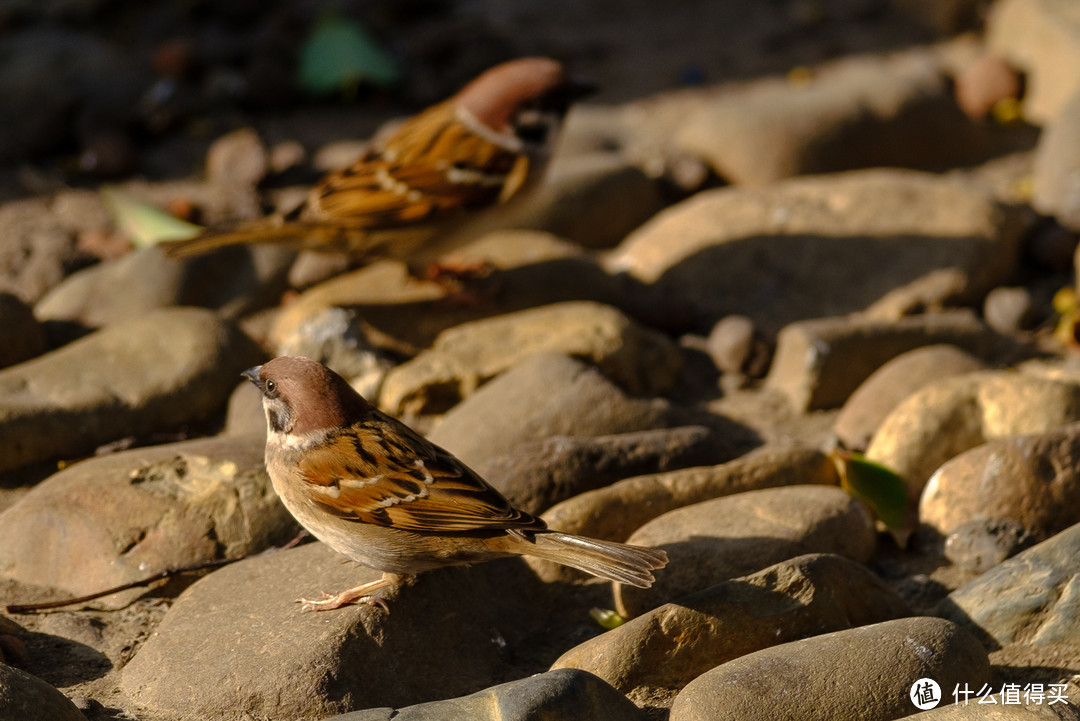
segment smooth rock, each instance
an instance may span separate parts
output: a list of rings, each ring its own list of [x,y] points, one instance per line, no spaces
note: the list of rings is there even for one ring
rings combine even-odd
[[[0,292],[0,368],[10,366],[30,359],[46,351],[46,338],[43,328],[34,316],[32,309],[15,295],[7,292]]]
[[[428,436],[431,441],[445,448],[470,466],[477,466],[490,458],[512,452],[518,445],[555,436],[595,436],[653,429],[670,425],[671,407],[664,401],[631,398],[598,371],[566,356],[552,353],[543,353],[530,356],[508,371],[488,383],[448,412]]]
[[[940,59],[933,50],[920,49],[886,56],[856,56],[815,67],[812,81],[796,85],[787,78],[770,78],[739,86],[708,103],[680,123],[670,140],[678,151],[707,159],[716,173],[736,185],[764,185],[788,177],[881,166],[932,169],[968,164],[989,154],[995,143],[990,129],[974,126],[956,105]]]
[[[616,610],[623,616],[633,617],[661,605],[728,579],[757,571],[772,564],[808,553],[834,553],[864,564],[870,558],[877,543],[873,517],[864,506],[839,488],[816,485],[805,485],[749,491],[706,501],[671,511],[647,523],[630,536],[628,543],[663,548],[669,554],[670,564],[658,574],[656,582],[649,590],[615,585]]]
[[[1014,334],[1032,328],[1038,320],[1038,316],[1031,293],[1026,287],[1003,287],[994,288],[987,296],[983,306],[983,315],[988,325],[996,331],[1003,334]]]
[[[222,408],[241,371],[261,361],[262,353],[250,339],[211,311],[189,308],[159,310],[130,321],[118,323],[33,360],[0,371],[0,434],[6,441],[0,448],[0,471],[51,458],[74,458],[91,451],[98,445],[133,435],[146,435],[155,430],[169,430],[187,422],[202,418]]]
[[[794,323],[784,328],[777,337],[777,346],[767,380],[767,385],[784,391],[796,409],[802,412],[840,407],[861,383],[888,361],[918,347],[945,343],[960,347],[977,355],[990,355],[998,341],[997,336],[973,314],[965,311],[907,317],[895,322],[874,321],[858,317],[821,318]]]
[[[52,475],[0,514],[0,572],[5,578],[63,590],[78,596],[149,577],[161,571],[216,559],[241,557],[290,540],[298,530],[295,522],[278,499],[263,466],[264,436],[218,437],[137,449],[85,461]],[[112,596],[99,603],[122,605],[147,589]]]
[[[28,304],[34,304],[74,269],[91,264],[93,257],[77,249],[76,235],[79,229],[54,213],[55,204],[44,198],[31,198],[0,204],[0,291],[12,293]],[[87,225],[101,231],[109,226],[107,221],[98,224],[96,219],[87,219]]]
[[[946,537],[944,547],[945,556],[956,565],[976,573],[982,573],[1037,542],[1030,531],[1019,522],[1010,518],[972,520],[959,526]]]
[[[857,718],[873,721],[886,721],[916,710],[908,694],[913,683],[920,678],[933,678],[945,690],[963,683],[978,686],[990,681],[990,666],[985,652],[973,635],[947,620],[915,616],[826,634],[767,648],[725,663],[698,677],[678,694],[671,709],[670,721],[701,721],[812,718],[832,719]]]
[[[723,372],[739,373],[751,355],[754,326],[753,321],[744,316],[732,315],[721,319],[712,328],[704,345],[717,368]]]
[[[840,556],[825,554],[803,555],[768,567],[753,574],[726,581],[657,608],[569,650],[553,663],[553,668],[579,668],[593,673],[625,693],[640,688],[680,688],[715,666],[760,649],[822,633],[855,627],[910,615],[905,605],[867,568]]]
[[[1080,419],[1080,383],[1075,379],[1040,376],[1033,373],[1009,371],[983,371],[945,379],[924,387],[901,402],[881,424],[867,449],[867,457],[887,466],[904,477],[910,498],[918,499],[928,479],[942,464],[967,450],[991,440],[1013,435],[1043,433]]]
[[[233,186],[253,187],[263,180],[269,169],[269,161],[268,152],[257,132],[251,128],[241,128],[216,139],[207,150],[206,163],[206,175],[208,182],[225,188]]]
[[[320,590],[338,591],[381,577],[377,571],[349,563],[321,543],[247,559],[209,574],[181,594],[156,630],[122,671],[121,688],[133,700],[165,717],[210,718],[228,721],[257,717],[313,720],[357,709],[404,706],[472,693],[513,676],[512,650],[520,634],[528,633],[540,584],[519,561],[511,560],[431,571],[386,596],[390,614],[370,603],[321,613],[302,612],[295,601],[299,597],[318,598]]]
[[[301,356],[311,358],[327,365],[348,380],[352,386],[366,398],[371,399],[377,398],[384,381],[394,364],[365,333],[354,312],[336,307],[328,307],[309,316],[297,327],[291,336],[281,338],[275,349],[275,356]]]
[[[619,306],[624,296],[623,284],[603,271],[581,248],[543,232],[513,230],[490,233],[454,253],[448,260],[467,266],[483,262],[493,269],[489,276],[467,282],[467,290],[482,302],[466,303],[447,301],[448,288],[433,282],[415,280],[401,263],[381,261],[337,277],[306,290],[280,314],[270,335],[271,346],[276,346],[295,333],[297,327],[329,306],[354,310],[358,322],[374,343],[396,352],[413,355],[432,344],[439,333],[451,327],[489,316],[571,300],[587,300]]]
[[[558,719],[562,721],[644,721],[647,717],[630,701],[592,674],[574,669],[563,669],[551,671],[492,687],[466,697],[426,703],[397,709],[371,709],[339,715],[324,721],[458,721],[542,721]]]
[[[225,425],[223,433],[235,436],[256,435],[265,434],[267,424],[266,417],[262,402],[262,393],[251,383],[244,378],[235,388],[229,398],[226,414]]]
[[[999,564],[953,592],[939,604],[936,614],[967,626],[991,647],[1020,643],[1039,645],[1075,641],[1080,631],[1077,597],[1080,586],[1080,523]]]
[[[1059,115],[1069,98],[1080,86],[1080,8],[1068,0],[1002,0],[994,4],[986,24],[986,44],[989,49],[1007,59],[1010,63],[1024,72],[1026,78],[1023,111],[1025,117],[1038,124],[1045,124]]]
[[[620,480],[649,473],[662,473],[681,468],[724,462],[733,456],[734,452],[717,433],[703,426],[685,426],[675,428],[593,437],[558,436],[518,446],[509,453],[488,459],[476,467],[481,476],[507,497],[514,506],[533,513],[540,513],[557,503],[582,493],[606,486]]]
[[[0,718],[21,721],[86,721],[85,717],[72,702],[58,690],[35,676],[0,662]]]
[[[1032,533],[1037,540],[1042,540],[1080,521],[1080,424],[1074,424],[1042,434],[999,439],[973,448],[944,463],[929,479],[921,497],[919,507],[920,521],[947,537],[966,523],[982,520],[1011,519]]]
[[[682,358],[676,345],[666,336],[640,325],[615,308],[591,302],[568,302],[501,315],[456,326],[440,333],[432,347],[389,372],[382,389],[379,406],[394,415],[443,412],[470,395],[488,380],[513,367],[526,357],[539,352],[563,353],[595,365],[604,375],[634,395],[656,395],[673,386],[682,364]]]
[[[794,321],[851,313],[866,308],[891,291],[947,267],[963,272],[967,298],[975,299],[1004,281],[1014,270],[1024,223],[1017,211],[1008,209],[976,185],[916,172],[880,169],[785,181],[762,188],[731,187],[702,192],[662,212],[628,237],[605,262],[611,272],[624,272],[645,285],[639,305],[651,307],[656,318],[689,316],[704,332],[721,317],[737,313],[749,317],[767,337]]]
[[[616,153],[591,153],[583,155],[558,155],[551,165],[542,184],[514,213],[507,227],[541,230],[552,233],[587,248],[605,248],[614,246],[631,231],[661,209],[665,204],[658,182]]]
[[[834,465],[827,455],[816,449],[780,444],[768,445],[721,465],[695,467],[625,479],[609,486],[577,495],[550,508],[543,516],[550,526],[566,532],[602,539],[622,541],[647,522],[669,511],[715,498],[753,490],[791,485],[821,484],[834,486],[839,484]]]
[[[1017,702],[1011,699],[1005,699],[1000,693],[990,696],[991,701],[979,702],[983,697],[974,695],[968,699],[968,703],[951,703],[952,695],[945,694],[944,704],[930,710],[903,717],[904,721],[1073,721],[1080,717],[1075,706],[1059,704],[1052,706],[1045,702],[1041,704]]]
[[[139,317],[153,310],[179,305],[211,308],[220,311],[223,316],[234,318],[274,304],[285,289],[285,278],[295,253],[286,249],[273,247],[235,246],[181,261],[166,257],[159,247],[150,247],[135,251],[114,260],[106,261],[71,275],[37,303],[35,313],[41,321],[71,323],[96,328]]]
[[[1080,130],[1080,82],[1074,93],[1064,105],[1060,113],[1048,126],[1040,137],[1035,156],[1032,183],[1032,206],[1041,213],[1055,217],[1061,225],[1075,232],[1080,232],[1080,141],[1076,138]],[[1078,27],[1077,51],[1080,58],[1080,27]]]
[[[953,345],[942,344],[926,346],[905,352],[882,365],[855,389],[843,406],[834,426],[837,436],[848,449],[864,450],[882,422],[897,405],[914,392],[931,383],[949,377],[985,369],[986,365],[973,355]]]

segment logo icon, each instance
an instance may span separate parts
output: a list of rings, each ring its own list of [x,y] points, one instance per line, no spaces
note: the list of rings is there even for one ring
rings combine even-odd
[[[919,710],[927,710],[932,709],[939,705],[942,698],[939,684],[932,679],[928,678],[921,678],[912,685],[909,695],[912,702]]]

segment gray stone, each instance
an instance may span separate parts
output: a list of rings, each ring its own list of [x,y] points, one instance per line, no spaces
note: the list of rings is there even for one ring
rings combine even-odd
[[[856,56],[815,67],[813,81],[795,86],[788,78],[769,78],[737,87],[706,104],[679,123],[670,142],[681,152],[706,158],[716,173],[734,184],[763,185],[788,177],[879,166],[930,169],[966,164],[989,154],[994,145],[994,134],[971,124],[954,101],[941,59],[933,50],[919,49],[886,56]]]
[[[652,429],[670,425],[671,408],[665,401],[631,398],[596,370],[563,355],[544,353],[531,356],[484,386],[445,415],[440,423],[429,435],[431,441],[445,448],[469,465],[476,467],[489,458],[511,452],[521,444],[555,436],[572,435],[604,435]]]
[[[1044,124],[1059,116],[1069,98],[1080,88],[1080,8],[1068,0],[1003,0],[994,5],[986,24],[986,43],[990,50],[1001,55],[1026,74],[1026,84],[1023,109],[1025,117],[1038,124]]]
[[[3,203],[0,207],[0,291],[13,293],[26,303],[33,304],[59,283],[73,269],[89,264],[93,259],[76,248],[76,230],[53,215],[51,203],[42,197]]]
[[[931,476],[921,497],[919,507],[919,520],[945,537],[967,523],[980,520],[1011,519],[1026,529],[1038,540],[1042,540],[1080,521],[1080,424],[1075,423],[1042,434],[1005,438],[988,442],[967,451],[946,462]]]
[[[768,385],[784,391],[796,409],[802,412],[840,407],[861,383],[888,361],[914,348],[943,343],[955,345],[978,355],[989,355],[997,343],[997,335],[970,312],[960,311],[907,318],[892,322],[877,321],[854,317],[822,318],[798,322],[785,327],[777,338],[777,347],[767,380]]]
[[[1032,206],[1041,213],[1055,217],[1059,223],[1075,232],[1080,232],[1080,139],[1080,82],[1076,91],[1065,104],[1057,118],[1052,121],[1040,137],[1035,156],[1033,184]],[[1080,58],[1080,27],[1078,27],[1076,50]]]
[[[86,721],[85,717],[72,702],[58,690],[35,676],[0,662],[0,718],[21,721]]]
[[[6,439],[0,450],[0,471],[51,458],[72,458],[91,451],[98,445],[132,435],[172,429],[186,422],[202,418],[222,408],[241,370],[258,363],[263,354],[252,341],[211,311],[188,308],[156,311],[134,320],[117,324],[33,360],[0,371],[0,434]]]
[[[609,486],[577,495],[552,507],[542,515],[551,527],[562,531],[607,540],[623,541],[645,523],[669,511],[711,499],[748,491],[781,486],[809,484],[838,485],[835,467],[827,455],[816,449],[777,444],[763,447],[721,465],[695,467],[625,479]],[[545,580],[576,577],[573,572],[555,564],[530,559],[530,563]]]
[[[320,543],[242,560],[204,577],[179,596],[155,632],[122,671],[121,688],[131,699],[164,717],[211,718],[232,721],[253,717],[315,719],[356,709],[404,706],[472,693],[513,676],[512,653],[519,636],[532,630],[539,585],[520,561],[511,560],[431,571],[385,595],[389,613],[370,603],[326,612],[302,612],[295,600],[302,596],[317,598],[320,590],[339,591],[381,577],[377,571],[353,565]]]
[[[615,153],[591,153],[578,156],[559,155],[552,163],[542,185],[516,211],[508,222],[508,227],[542,230],[570,240],[587,248],[604,248],[614,246],[631,231],[663,207],[664,201],[657,181]]]
[[[446,330],[436,338],[433,347],[390,371],[383,386],[379,406],[395,415],[443,412],[471,394],[485,382],[511,368],[529,355],[541,352],[557,352],[584,360],[596,366],[609,378],[634,395],[652,395],[664,392],[673,385],[682,365],[682,357],[674,342],[662,334],[642,326],[613,307],[590,302],[568,302],[525,310],[463,324]]]
[[[495,686],[466,697],[426,703],[397,709],[372,709],[339,715],[324,721],[493,721],[608,721],[645,721],[646,715],[619,693],[592,674],[574,669],[561,669]]]
[[[967,522],[958,527],[945,538],[944,555],[956,565],[976,573],[982,573],[1037,542],[1030,532],[1017,521],[1009,518],[980,519]]]
[[[626,292],[622,282],[604,272],[581,248],[549,234],[535,231],[510,230],[489,233],[453,253],[449,260],[461,265],[485,264],[493,268],[489,276],[469,281],[465,289],[480,302],[455,302],[445,284],[416,280],[402,263],[382,261],[328,280],[305,291],[282,311],[270,335],[270,346],[277,347],[310,317],[334,306],[353,310],[366,335],[381,347],[409,357],[430,346],[438,334],[450,327],[499,314],[572,300],[589,300],[621,307]]]
[[[371,342],[358,322],[355,312],[336,307],[328,307],[309,316],[297,327],[292,335],[281,339],[275,349],[275,355],[308,357],[323,363],[350,381],[354,388],[366,398],[376,399],[387,374],[393,367],[391,360]]]
[[[517,507],[532,513],[540,513],[561,501],[629,477],[670,471],[675,469],[725,462],[735,454],[721,437],[704,426],[686,426],[675,428],[593,437],[559,436],[517,446],[512,452],[485,460],[476,467],[477,471]]]
[[[888,293],[945,267],[964,273],[965,297],[973,300],[1001,283],[1014,270],[1025,221],[1020,213],[1005,206],[974,184],[916,172],[881,169],[790,180],[761,188],[732,187],[702,192],[664,211],[629,236],[605,261],[609,271],[623,272],[645,285],[639,304],[651,307],[657,318],[690,318],[705,331],[720,318],[734,313],[748,316],[767,337],[794,321],[844,314],[865,309]]]
[[[63,590],[74,595],[87,594],[146,578],[158,572],[212,560],[241,557],[290,540],[299,528],[277,498],[263,466],[264,435],[210,438],[131,450],[82,462],[55,474],[32,489],[0,515],[0,572],[5,578]],[[99,602],[108,606],[125,605],[146,588],[109,597]]]
[[[964,683],[977,687],[991,680],[987,654],[972,635],[956,624],[937,618],[917,617],[890,621],[817,636],[764,649],[722,664],[692,681],[677,695],[670,713],[671,721],[769,720],[784,718],[860,719],[886,721],[916,709],[908,696],[913,682],[922,678],[932,678],[945,690]]]
[[[864,450],[881,424],[893,409],[907,397],[924,386],[948,377],[984,369],[986,365],[974,356],[952,345],[932,345],[905,352],[882,365],[860,384],[844,404],[834,426],[838,438],[850,449]]]
[[[40,320],[74,323],[93,328],[139,317],[153,310],[179,305],[213,308],[226,317],[237,317],[276,303],[285,287],[285,278],[294,253],[283,248],[239,246],[180,261],[166,257],[158,247],[144,248],[85,269],[68,277],[37,303],[35,311]]]
[[[902,717],[906,721],[1076,721],[1080,716],[1075,706],[1058,703],[1051,707],[1045,700],[1042,704],[1028,703],[1018,703],[1013,699],[1004,699],[1001,694],[995,694],[989,697],[994,700],[980,703],[982,696],[972,696],[966,704],[949,702],[950,696],[946,695],[942,705],[930,710]]]
[[[615,585],[616,610],[623,616],[633,617],[665,603],[731,578],[757,571],[769,565],[807,553],[834,553],[862,563],[870,559],[877,544],[873,518],[863,505],[839,488],[815,485],[756,490],[718,498],[670,511],[639,528],[627,541],[632,544],[661,548],[669,554],[669,565],[657,574],[657,581],[648,589]]]
[[[657,608],[568,651],[553,664],[553,668],[579,668],[593,673],[624,692],[645,688],[680,688],[715,666],[759,649],[815,635],[897,618],[910,614],[905,605],[868,569],[839,555],[803,555],[768,567],[753,574],[726,581]]]
[[[989,646],[1001,646],[1014,643],[1045,644],[1074,641],[1079,633],[1077,605],[1077,590],[1080,586],[1080,523],[1001,563],[950,594],[938,607],[937,614],[963,624],[979,635]]]
[[[944,379],[921,388],[898,405],[881,424],[867,449],[867,457],[887,466],[904,477],[911,499],[919,498],[930,476],[943,464],[963,452],[991,440],[1013,435],[1043,433],[1080,419],[1080,382],[1074,377],[1010,371],[982,371]]]
[[[1023,287],[1002,287],[994,288],[987,296],[983,305],[983,314],[988,325],[996,331],[1003,334],[1012,334],[1031,328],[1038,319],[1038,315],[1034,305],[1034,300],[1030,291]]]

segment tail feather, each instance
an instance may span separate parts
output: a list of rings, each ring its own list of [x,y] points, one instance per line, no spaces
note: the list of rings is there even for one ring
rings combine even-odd
[[[221,247],[244,244],[275,244],[298,249],[344,249],[356,241],[348,237],[356,233],[340,226],[293,222],[281,222],[280,218],[266,218],[230,228],[210,229],[192,238],[164,242],[160,244],[165,253],[170,257],[182,259],[202,254]]]
[[[574,568],[598,577],[642,588],[649,588],[655,580],[652,571],[665,567],[668,562],[667,554],[662,550],[651,548],[585,538],[552,531],[537,533],[533,536],[528,554]]]

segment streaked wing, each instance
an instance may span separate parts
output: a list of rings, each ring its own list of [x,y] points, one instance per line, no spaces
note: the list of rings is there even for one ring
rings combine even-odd
[[[313,502],[339,517],[382,526],[422,532],[437,533],[492,529],[543,529],[544,523],[531,515],[515,509],[495,490],[451,455],[432,445],[398,422],[379,414],[374,418],[329,437],[324,446],[307,450],[298,468],[307,482],[305,490]]]
[[[322,222],[344,222],[356,227],[372,228],[435,221],[464,210],[490,205],[507,198],[508,181],[516,187],[523,170],[524,157],[472,131],[455,117],[452,103],[443,103],[409,120],[378,150],[371,151],[348,168],[328,175],[309,195],[303,214],[304,219]]]

